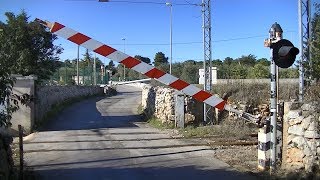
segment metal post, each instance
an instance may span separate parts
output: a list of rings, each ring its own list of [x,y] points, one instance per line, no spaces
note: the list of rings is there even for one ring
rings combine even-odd
[[[300,43],[300,47],[301,55],[299,63],[299,101],[301,102],[303,101],[304,89],[304,81],[306,76],[305,72],[304,63],[309,63],[309,68],[307,72],[307,80],[312,80],[312,65],[310,49],[310,45],[311,25],[311,5],[310,0],[299,0],[298,3],[299,25]]]
[[[272,43],[276,43],[278,41],[282,39],[282,33],[283,33],[282,29],[280,25],[276,23],[274,23],[271,28],[269,32],[270,40],[271,43],[269,47],[271,47],[270,50],[270,60],[271,64],[270,67],[271,81],[270,102],[270,114],[271,136],[270,140],[271,144],[270,161],[270,172],[274,171],[276,169],[277,145],[277,99],[278,95],[277,78],[278,80],[277,73],[277,67],[273,59],[273,54]]]
[[[277,92],[276,73],[276,66],[274,61],[272,57],[273,50],[271,48],[270,52],[271,56],[271,64],[270,68],[271,78],[271,84],[270,103],[271,122],[271,150],[270,165],[270,169],[273,170],[275,169],[276,155],[276,136],[277,116],[277,96],[276,92]]]
[[[94,62],[93,66],[94,80],[94,85],[97,85],[96,72],[96,53],[94,53]]]
[[[211,1],[209,0],[202,0],[202,6],[203,26],[203,38],[204,58],[203,66],[204,70],[204,84],[203,89],[209,92],[211,91],[212,81],[212,63],[211,58],[212,60],[211,47],[211,7],[210,5]],[[204,102],[204,123],[212,123],[213,121],[213,109],[211,106],[207,105]]]
[[[170,62],[169,73],[172,74],[172,31],[173,33],[172,26],[172,3],[168,2],[165,4],[170,7]]]
[[[77,55],[77,85],[79,85],[79,50],[80,46],[78,44]]]
[[[124,68],[123,71],[123,81],[125,81],[126,77],[126,68],[124,64],[123,67]],[[126,51],[125,44],[126,46],[125,42],[126,38],[122,38],[122,39],[124,43],[124,53],[126,53]]]

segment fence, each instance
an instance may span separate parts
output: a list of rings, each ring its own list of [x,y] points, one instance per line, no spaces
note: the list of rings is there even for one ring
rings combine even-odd
[[[44,84],[57,85],[73,85],[78,84],[77,71],[77,66],[72,64],[67,66],[61,67],[58,69],[56,71],[50,78],[51,79],[43,83],[46,83]],[[100,68],[96,68],[96,72],[95,73],[93,67],[79,67],[79,85],[93,85],[95,84],[94,79],[96,79],[96,84],[101,84],[103,83],[102,79],[103,79],[102,75],[101,70]]]

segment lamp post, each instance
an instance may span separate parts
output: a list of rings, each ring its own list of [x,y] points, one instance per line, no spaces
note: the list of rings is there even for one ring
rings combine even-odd
[[[169,8],[170,6],[170,66],[169,71],[171,75],[172,73],[172,3],[170,2],[166,2],[166,4]]]
[[[123,73],[123,81],[125,81],[126,77],[126,68],[124,64],[123,67],[124,68],[123,71],[124,75]],[[126,46],[125,42],[126,38],[122,38],[122,39],[124,43],[124,53],[126,53],[125,48],[125,44]]]

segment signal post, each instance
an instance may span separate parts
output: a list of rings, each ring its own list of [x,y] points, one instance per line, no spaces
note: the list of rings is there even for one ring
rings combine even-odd
[[[278,90],[277,83],[277,67],[283,68],[287,68],[291,66],[294,62],[297,54],[299,53],[299,49],[293,46],[293,45],[289,40],[283,39],[283,31],[280,25],[275,22],[269,30],[269,39],[264,40],[264,46],[270,48],[270,53],[271,57],[270,59],[271,63],[270,68],[270,78],[271,82],[270,101],[270,128],[271,132],[270,143],[270,172],[276,169],[277,157],[277,114],[278,116],[277,109],[277,104],[278,104],[277,100],[278,94],[277,95]]]

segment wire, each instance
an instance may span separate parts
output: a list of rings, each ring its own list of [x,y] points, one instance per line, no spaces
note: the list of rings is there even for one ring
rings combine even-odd
[[[111,0],[106,2],[113,3],[124,3],[139,4],[153,4],[162,5],[166,5],[166,4],[164,1],[163,3],[161,2],[145,1],[131,1],[119,0],[115,0],[113,1]],[[199,6],[199,4],[187,3],[171,3],[169,4],[176,5],[181,5],[185,6],[186,5],[191,6],[189,5],[194,6]]]
[[[119,3],[136,4],[147,4],[162,5],[166,5],[166,2],[161,2],[145,1],[135,1],[119,0],[64,0],[67,1],[85,1],[98,2],[115,3]],[[200,6],[200,4],[186,3],[169,3],[176,6]]]
[[[240,40],[251,39],[261,37],[266,37],[266,35],[259,35],[255,36],[243,37],[236,38],[224,39],[211,41],[216,43],[223,42],[233,41]],[[134,43],[130,44],[126,44],[126,45],[137,46],[153,46],[160,45],[158,46],[165,45],[170,45],[170,43]],[[199,41],[197,42],[183,42],[171,43],[174,45],[184,45],[195,44],[199,44],[204,43]],[[120,44],[109,44],[112,45],[124,45],[119,43]]]

